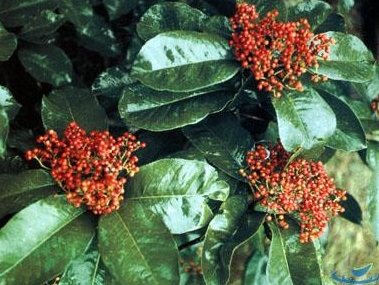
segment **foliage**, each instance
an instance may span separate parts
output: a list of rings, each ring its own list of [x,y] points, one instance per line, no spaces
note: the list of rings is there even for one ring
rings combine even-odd
[[[79,284],[230,284],[235,280],[249,284],[326,284],[328,279],[323,272],[320,260],[321,250],[319,242],[299,243],[300,224],[295,214],[286,215],[286,230],[281,226],[276,214],[256,203],[254,191],[240,170],[246,167],[246,154],[260,143],[264,145],[280,140],[291,161],[301,158],[327,161],[335,150],[358,152],[377,175],[379,168],[378,109],[379,68],[372,54],[359,38],[345,31],[344,17],[322,0],[307,0],[291,6],[281,0],[214,1],[208,0],[171,2],[158,0],[133,1],[115,0],[1,0],[0,5],[0,177],[2,187],[0,191],[0,284],[41,284],[59,276],[60,285]],[[125,185],[125,200],[118,211],[96,216],[85,207],[68,203],[64,187],[36,162],[24,160],[25,151],[36,147],[35,138],[52,128],[60,137],[72,121],[88,132],[96,131],[117,137],[132,131],[147,147],[137,151],[139,170],[134,177],[129,177]],[[286,88],[275,94],[258,86],[260,81],[236,59],[229,41],[234,28],[229,19],[235,12],[235,4],[243,2],[254,5],[261,18],[274,9],[278,10],[277,21],[301,21],[306,18],[312,33],[334,39],[328,50],[328,60],[313,61],[308,67],[301,66],[301,88]],[[344,218],[356,223],[361,223],[362,211],[352,195],[346,194]],[[369,191],[371,218],[374,225],[379,223],[377,178]],[[354,2],[342,0],[338,8],[345,14]],[[242,254],[246,258],[242,273],[238,272],[236,264]],[[200,244],[201,253],[194,249],[193,244]]]

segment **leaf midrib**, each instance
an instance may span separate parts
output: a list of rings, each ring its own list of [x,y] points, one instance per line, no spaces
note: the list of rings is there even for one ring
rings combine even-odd
[[[119,219],[123,227],[126,231],[128,235],[132,241],[134,246],[137,250],[139,254],[145,265],[145,269],[146,267],[153,278],[154,278],[155,284],[158,284],[156,278],[155,278],[152,270],[139,247],[134,237],[130,231],[126,224],[119,213],[120,212],[115,212],[116,217]]]

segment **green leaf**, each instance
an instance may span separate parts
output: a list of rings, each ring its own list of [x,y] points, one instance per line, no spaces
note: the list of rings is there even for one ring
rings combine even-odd
[[[379,83],[379,63],[375,63],[374,77],[369,81],[362,83],[351,83],[354,88],[362,97],[364,99],[368,102],[378,97]]]
[[[231,265],[233,255],[240,245],[255,234],[264,220],[264,214],[259,213],[249,221],[250,223],[245,223],[246,218],[245,214],[247,207],[246,197],[240,196],[230,196],[221,206],[219,212],[212,220],[209,225],[205,237],[202,258],[202,268],[204,277],[208,285],[212,284],[216,285],[223,284],[227,284],[232,270]]]
[[[159,216],[150,211],[145,205],[138,203],[131,203],[127,202],[119,210],[108,215],[104,215],[100,217],[99,226],[99,248],[103,261],[111,273],[120,284],[125,284],[125,280],[129,284],[150,284],[153,285],[168,284],[179,285],[178,251],[176,244],[172,236],[161,220]]]
[[[338,3],[338,12],[344,15],[348,14],[350,12],[353,7],[355,3],[354,2],[356,1],[352,0],[339,0]]]
[[[353,82],[362,82],[369,81],[374,75],[374,58],[372,54],[360,39],[353,35],[339,32],[327,32],[326,35],[331,38],[335,39],[336,43],[330,46],[330,59],[326,61],[323,60],[319,61],[319,66],[317,69],[313,68],[309,69],[315,73],[325,75],[330,79],[350,81]]]
[[[166,90],[174,92],[184,92],[197,90],[223,82],[233,77],[239,71],[239,64],[235,61],[227,40],[216,35],[191,31],[172,31],[170,32],[162,33],[146,42],[137,56],[132,69],[132,76],[139,80],[145,85],[157,90]]]
[[[53,186],[57,185],[49,173],[43,170],[27,170],[16,174],[0,174],[0,185],[2,185],[0,193],[0,202],[2,206],[0,209],[0,218],[7,214],[15,212],[23,207],[59,190]]]
[[[115,35],[110,26],[106,23],[104,19],[94,14],[91,18],[89,18],[85,25],[80,27],[76,26],[79,37],[79,43],[88,49],[94,51],[99,52],[102,56],[109,57],[115,57],[119,55],[121,51],[121,47]]]
[[[316,34],[323,33],[331,31],[340,32],[345,33],[347,28],[346,27],[345,18],[340,14],[332,12],[328,16],[323,23],[322,23],[315,29],[314,33]]]
[[[122,0],[103,0],[103,3],[108,13],[110,20],[113,20],[118,18],[122,15],[127,14],[137,6],[138,2],[137,0],[130,0],[126,1]]]
[[[57,7],[57,0],[2,0],[0,3],[0,19],[3,24],[8,27],[15,27],[22,26],[27,23],[44,10],[48,9],[53,10]]]
[[[346,210],[343,212],[339,213],[339,217],[340,216],[348,220],[353,223],[360,225],[362,225],[363,218],[362,217],[362,210],[357,200],[351,194],[347,193],[346,194],[347,200],[345,201],[340,201],[339,204]]]
[[[297,3],[296,5],[292,6],[288,9],[288,21],[296,21],[302,18],[307,19],[312,29],[313,30],[326,20],[329,15],[332,11],[332,7],[327,3],[323,1],[315,0],[308,0],[302,1]]]
[[[185,135],[197,149],[199,149],[210,162],[230,176],[242,181],[246,181],[238,174],[239,169],[244,167],[246,152],[254,146],[254,141],[248,132],[240,126],[236,118],[231,114],[220,114],[208,118],[201,123],[183,128],[183,131]]]
[[[13,33],[9,33],[3,26],[0,22],[0,61],[4,61],[8,60],[13,53],[17,46],[17,39]]]
[[[279,98],[273,98],[272,101],[276,112],[279,130],[279,135],[284,148],[288,151],[293,151],[300,147],[304,149],[310,149],[316,146],[325,144],[328,138],[334,134],[337,125],[336,118],[333,111],[320,95],[313,89],[307,89],[302,92],[293,91],[285,94]]]
[[[12,119],[14,119],[17,113],[21,106],[15,101],[12,95],[8,89],[0,85],[0,157],[3,157],[5,153],[7,145],[7,141],[9,132],[9,124]]]
[[[121,116],[128,123],[140,128],[155,131],[161,131],[173,129],[196,123],[200,121],[210,114],[222,110],[233,98],[233,94],[224,90],[226,86],[216,86],[201,90],[189,92],[178,92],[158,91],[148,88],[141,84],[134,84],[124,89],[123,94],[119,103],[119,111]]]
[[[89,246],[83,254],[71,262],[61,277],[58,285],[85,285],[89,284],[94,285],[108,285],[115,284],[110,274],[103,263],[100,254],[98,250],[98,246],[97,239],[93,237],[93,239]]]
[[[140,167],[139,173],[132,179],[128,182],[126,191],[128,203],[140,203],[162,217],[163,221],[173,234],[179,234],[194,230],[202,227],[208,223],[213,215],[207,203],[208,198],[222,201],[226,199],[229,193],[229,186],[226,182],[218,180],[218,175],[215,169],[206,163],[196,160],[174,159],[162,159]]]
[[[207,16],[202,12],[184,3],[176,2],[166,2],[157,4],[150,7],[141,18],[139,23],[137,25],[137,33],[145,41],[154,37],[159,34],[164,32],[177,30],[186,31],[201,31],[202,23],[207,20]]]
[[[290,228],[286,230],[279,228],[274,222],[268,223],[269,226],[272,233],[272,238],[269,253],[269,258],[267,266],[267,273],[268,283],[271,285],[293,285],[319,285],[323,284],[322,273],[319,257],[318,249],[315,242],[301,244],[299,241],[299,234],[300,228],[293,222],[289,220]]]
[[[44,43],[47,35],[49,35],[53,33],[64,23],[65,19],[63,15],[54,13],[53,11],[48,10],[44,10],[39,14],[35,16],[32,20],[25,24],[18,34],[18,38],[19,37],[27,41],[33,42],[38,44],[40,43]]]
[[[216,15],[209,18],[205,21],[204,21],[202,26],[201,29],[205,32],[219,35],[227,39],[229,39],[233,31],[229,20],[227,17],[220,15]]]
[[[87,90],[74,87],[67,87],[57,90],[53,90],[47,97],[43,97],[42,104],[42,118],[45,129],[52,129],[62,134],[69,122],[77,122],[81,127],[87,131],[100,130],[100,131],[108,129],[107,117],[104,110],[101,107],[94,96]]]
[[[134,81],[126,71],[119,67],[112,67],[107,69],[103,72],[95,79],[91,88],[92,92],[95,96],[102,96],[112,98],[120,98],[122,94],[123,89],[134,82]]]
[[[35,203],[29,206],[15,215],[0,231],[0,283],[9,285],[30,284],[41,284],[60,274],[71,260],[82,254],[95,233],[94,222],[91,215],[87,214],[84,208],[76,208],[69,204],[65,196],[51,196]]]
[[[102,17],[94,13],[91,4],[88,0],[60,0],[59,2],[60,10],[67,20],[74,24],[79,38],[79,43],[88,49],[98,52],[103,56],[110,57],[118,56],[120,52],[120,44],[116,38],[112,30]]]
[[[25,48],[21,48],[18,52],[19,59],[26,70],[29,74],[39,81],[49,83],[56,87],[68,84],[72,82],[74,76],[73,67],[71,61],[63,50],[53,45],[41,45]]]
[[[320,93],[320,94],[333,110],[336,116],[337,120],[337,128],[335,132],[328,140],[327,146],[332,148],[339,149],[346,151],[357,151],[366,148],[366,138],[364,130],[359,120],[351,108],[343,101],[337,97],[331,94],[326,94]]]

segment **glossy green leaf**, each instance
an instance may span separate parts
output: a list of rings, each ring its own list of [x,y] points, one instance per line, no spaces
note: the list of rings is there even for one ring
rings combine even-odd
[[[104,19],[96,15],[95,15],[87,19],[86,25],[80,27],[76,26],[79,37],[79,43],[88,49],[94,51],[99,52],[102,56],[109,57],[114,57],[119,55],[121,51],[121,47],[115,35],[110,26],[106,23]]]
[[[89,0],[60,0],[59,2],[60,10],[67,20],[71,22],[75,26],[79,40],[79,43],[88,49],[98,52],[102,55],[108,57],[113,57],[119,55],[120,51],[120,44],[116,38],[111,28],[102,17],[93,12],[93,9]]]
[[[67,87],[62,89],[52,91],[47,97],[43,97],[42,104],[42,118],[45,129],[53,129],[59,133],[62,133],[66,127],[70,122],[77,122],[81,127],[87,131],[97,130],[102,131],[108,129],[107,117],[104,111],[95,98],[88,90],[74,87]]]
[[[366,140],[365,133],[361,124],[359,120],[351,108],[343,101],[337,97],[331,94],[327,94],[319,93],[323,98],[329,105],[335,113],[337,121],[337,127],[335,132],[328,140],[327,146],[332,148],[339,149],[346,151],[357,151],[366,148]]]
[[[247,217],[245,214],[247,207],[246,197],[240,196],[230,196],[221,206],[219,212],[212,220],[209,225],[206,233],[203,247],[202,262],[202,266],[203,274],[207,284],[212,284],[216,285],[227,284],[231,274],[231,264],[234,253],[240,245],[256,233],[264,220],[264,214],[259,213],[246,223]]]
[[[272,238],[269,253],[269,258],[267,266],[267,272],[268,283],[271,285],[319,285],[323,284],[321,264],[320,263],[318,249],[319,251],[319,246],[316,247],[316,243],[300,243],[298,233],[300,229],[294,222],[290,221],[290,228],[286,230],[280,228],[273,222],[268,224],[272,233]]]
[[[0,185],[2,185],[0,192],[0,204],[2,205],[0,208],[0,218],[7,214],[15,212],[25,206],[59,190],[60,189],[54,188],[56,184],[49,173],[43,170],[29,170],[15,174],[0,174]]]
[[[61,273],[71,260],[82,254],[94,235],[95,231],[94,222],[91,215],[86,213],[85,209],[81,208],[76,208],[69,204],[65,196],[50,196],[29,206],[15,215],[0,231],[0,284],[14,285],[25,284],[33,284],[37,285],[47,281]]]
[[[40,45],[26,48],[21,48],[18,52],[19,59],[26,70],[29,74],[39,81],[49,83],[56,87],[68,84],[72,82],[74,76],[73,67],[71,61],[64,52],[64,51],[54,45]]]
[[[323,60],[319,61],[319,69],[311,68],[312,72],[325,75],[331,79],[340,80],[344,80],[354,82],[362,82],[369,81],[374,75],[374,58],[372,54],[360,39],[354,35],[337,32],[328,32],[326,35],[335,39],[336,43],[330,46],[330,59],[326,61]]]
[[[132,179],[128,182],[126,191],[128,203],[140,203],[162,217],[163,221],[172,233],[179,234],[191,231],[202,227],[209,222],[213,215],[207,203],[208,198],[222,201],[226,199],[229,193],[229,187],[226,182],[218,180],[218,175],[215,169],[206,163],[201,161],[180,159],[162,159],[140,167],[140,172]]]
[[[213,87],[201,90],[190,92],[178,92],[158,91],[148,88],[141,84],[134,84],[124,89],[123,94],[119,103],[119,111],[121,116],[127,123],[140,128],[155,131],[161,131],[173,129],[196,123],[200,121],[210,114],[222,110],[233,97],[233,93],[224,91],[225,86]]]
[[[122,0],[104,0],[102,1],[107,11],[111,21],[118,18],[122,15],[127,14],[137,6],[138,2],[137,0],[130,0],[126,1]]]
[[[157,35],[164,32],[177,30],[188,31],[201,31],[202,24],[208,17],[202,12],[184,3],[176,2],[164,2],[151,6],[141,18],[137,26],[137,33],[145,41],[152,38]]]
[[[170,284],[177,285],[179,281],[178,252],[176,244],[172,236],[169,231],[165,226],[160,217],[149,210],[145,205],[138,203],[127,203],[119,210],[108,215],[101,216],[99,224],[99,248],[101,256],[105,264],[111,273],[120,284],[149,284],[153,285]]]
[[[83,254],[71,262],[62,275],[59,282],[59,285],[111,285],[116,284],[112,277],[106,268],[101,259],[100,252],[99,254],[97,239],[93,237],[93,239],[89,246]]]
[[[209,117],[201,123],[183,128],[183,131],[185,135],[197,149],[199,149],[210,162],[230,176],[242,181],[245,181],[238,173],[239,169],[244,167],[246,152],[254,146],[254,141],[248,132],[240,126],[235,116],[231,114],[221,114]]]
[[[16,115],[21,106],[15,101],[12,95],[8,89],[0,85],[0,157],[4,157],[3,156],[6,150],[9,131],[9,124],[11,120],[15,118]]]
[[[326,143],[328,138],[334,134],[337,124],[336,117],[333,111],[320,95],[313,89],[307,89],[302,92],[290,92],[285,94],[279,98],[273,98],[272,101],[276,112],[279,130],[279,135],[282,143],[287,151],[293,151],[299,147],[306,149],[310,149],[318,145],[322,145]]]
[[[309,24],[311,25],[311,29],[314,29],[326,20],[326,19],[332,11],[332,7],[326,2],[317,0],[308,0],[302,1],[297,3],[296,5],[292,6],[288,9],[288,21],[296,21],[300,19],[300,18],[304,18],[308,20]]]
[[[347,28],[346,25],[345,18],[340,14],[333,12],[328,16],[323,23],[322,23],[315,29],[314,33],[316,34],[323,33],[331,31],[340,32],[345,33]]]
[[[63,15],[54,13],[53,11],[47,10],[43,10],[40,14],[36,15],[33,19],[23,26],[23,27],[17,35],[22,39],[36,43],[44,43],[46,36],[53,33],[64,23],[65,19]]]
[[[378,97],[379,83],[379,63],[375,63],[374,77],[370,80],[366,82],[362,83],[352,83],[352,85],[357,92],[367,101],[369,102],[374,99]]]
[[[4,61],[8,60],[13,53],[17,46],[17,39],[13,33],[10,33],[5,29],[1,23],[0,24],[0,61]]]
[[[201,29],[205,32],[211,33],[213,34],[217,34],[227,39],[229,39],[233,31],[229,20],[227,17],[219,15],[215,15],[215,16],[210,17],[205,21],[204,21],[202,26]]]
[[[2,0],[0,3],[0,19],[3,24],[8,27],[13,27],[22,26],[27,23],[44,10],[48,9],[53,10],[57,7],[57,0]]]
[[[119,67],[112,67],[107,69],[98,76],[94,81],[91,88],[92,92],[95,96],[102,96],[112,98],[120,98],[122,94],[123,89],[134,82],[134,81],[130,76],[128,72]]]
[[[147,86],[157,90],[166,90],[174,92],[184,92],[197,90],[223,82],[233,77],[239,71],[239,64],[235,61],[227,40],[216,35],[191,31],[172,31],[170,32],[162,33],[147,41],[138,54],[132,69],[132,76],[140,81]]]

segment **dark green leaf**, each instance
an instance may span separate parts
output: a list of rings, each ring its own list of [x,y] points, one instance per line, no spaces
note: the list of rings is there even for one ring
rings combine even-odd
[[[172,236],[161,220],[159,216],[150,211],[145,205],[138,203],[131,203],[127,202],[121,209],[108,215],[101,216],[99,224],[99,248],[103,261],[111,273],[120,284],[138,284],[149,284],[153,285],[170,284],[177,285],[179,281],[178,252],[176,244]]]
[[[14,216],[0,231],[0,282],[7,285],[32,284],[41,284],[47,281],[61,273],[71,260],[82,254],[92,238],[95,232],[94,222],[91,215],[87,214],[84,208],[76,208],[69,204],[65,196],[60,196],[54,197],[50,196],[29,206]]]
[[[85,26],[88,20],[88,18],[92,17],[94,14],[91,4],[89,0],[61,0],[57,3],[59,3],[59,11],[64,15],[67,20],[71,22],[74,26],[79,27]]]
[[[354,82],[362,82],[369,81],[374,75],[374,58],[372,54],[360,39],[353,35],[337,32],[329,32],[325,34],[331,38],[335,39],[336,43],[330,46],[330,59],[326,61],[319,61],[319,66],[317,69],[311,68],[312,72],[325,75],[329,78],[337,80],[344,80]]]
[[[361,225],[363,219],[362,216],[362,210],[359,204],[355,198],[350,194],[346,193],[347,200],[345,201],[340,201],[339,203],[345,210],[346,211],[340,213],[339,215],[353,223]]]
[[[288,9],[288,21],[296,21],[300,19],[300,18],[304,18],[308,20],[308,21],[311,26],[312,31],[323,22],[324,22],[329,15],[332,11],[332,7],[327,3],[323,1],[315,0],[308,0],[302,1],[297,3],[296,5],[292,6]]]
[[[91,4],[88,0],[61,0],[59,2],[60,10],[68,21],[74,24],[79,38],[79,43],[88,49],[98,52],[104,56],[114,57],[120,54],[120,45],[112,30],[102,17],[94,13]]]
[[[379,83],[379,63],[375,64],[374,76],[371,80],[363,83],[352,83],[352,85],[359,94],[368,102],[378,97]]]
[[[287,151],[293,151],[299,147],[306,149],[310,149],[318,145],[325,144],[328,138],[332,136],[336,129],[337,122],[333,111],[318,93],[313,89],[307,89],[302,92],[290,92],[285,94],[279,98],[273,98],[272,102],[275,108],[277,117],[280,138],[284,146]]]
[[[346,32],[346,27],[345,18],[340,14],[332,12],[321,25],[318,26],[314,32],[317,34],[331,31],[340,32]]]
[[[87,90],[74,87],[68,87],[61,89],[52,91],[48,97],[43,97],[42,104],[42,118],[45,129],[53,129],[59,133],[62,133],[66,127],[70,122],[77,122],[81,127],[87,131],[97,130],[102,131],[108,128],[107,118],[104,110],[99,105],[95,97]]]
[[[219,15],[215,15],[203,22],[203,25],[201,29],[205,32],[211,33],[213,34],[217,34],[227,39],[229,39],[233,31],[229,20],[227,17]]]
[[[236,118],[231,114],[221,114],[219,115],[211,116],[201,123],[183,128],[183,132],[196,148],[198,148],[211,163],[232,177],[244,181],[242,177],[238,174],[239,169],[244,167],[244,164],[246,152],[254,146],[254,142],[249,133],[240,126]]]
[[[43,82],[49,83],[56,87],[68,84],[72,82],[74,75],[72,64],[70,60],[64,52],[59,48],[53,45],[40,45],[27,48],[21,48],[18,52],[19,59],[26,70],[26,71],[36,79]]]
[[[0,157],[4,157],[3,156],[6,150],[6,146],[9,130],[9,124],[11,120],[15,118],[20,107],[20,106],[14,99],[12,95],[6,87],[0,86]]]
[[[141,84],[134,84],[124,89],[122,98],[119,103],[119,111],[121,116],[128,123],[140,128],[155,131],[161,131],[173,129],[196,123],[200,121],[210,114],[222,110],[231,99],[232,101],[233,95],[223,90],[226,86],[216,86],[201,90],[190,92],[179,92],[158,91],[148,88]]]
[[[7,214],[15,212],[25,206],[59,190],[60,189],[54,187],[56,184],[49,173],[42,170],[29,170],[15,174],[0,174],[0,185],[2,185],[0,192],[0,202],[2,206],[0,208],[0,218]]]
[[[239,71],[239,64],[235,61],[227,40],[216,35],[191,31],[172,31],[160,34],[146,42],[138,54],[133,66],[132,75],[146,85],[157,90],[166,90],[174,92],[184,92],[197,90],[223,82],[233,77]]]
[[[152,38],[157,35],[164,32],[177,30],[188,31],[201,31],[202,23],[208,18],[205,14],[198,10],[184,3],[176,2],[166,2],[154,5],[149,8],[141,18],[139,23],[137,25],[137,33],[145,41]]]
[[[207,224],[213,215],[207,203],[208,198],[222,201],[226,199],[229,193],[229,187],[226,182],[218,180],[218,175],[215,169],[206,163],[201,161],[180,159],[162,159],[140,167],[140,172],[132,179],[128,183],[126,192],[129,203],[140,203],[162,217],[166,225],[172,233],[179,234],[200,228]]]
[[[319,285],[323,284],[322,273],[319,257],[319,246],[314,242],[301,244],[299,240],[299,234],[300,228],[293,221],[288,221],[290,225],[290,228],[286,230],[280,228],[273,222],[268,224],[272,233],[272,237],[269,254],[269,258],[267,266],[267,273],[268,283],[271,285]]]
[[[2,23],[8,27],[13,27],[22,26],[27,23],[44,10],[48,9],[53,10],[57,7],[57,0],[2,0],[0,3],[0,19]]]
[[[246,284],[256,284],[269,285],[267,282],[266,270],[268,258],[267,255],[258,251],[254,253],[252,257],[247,264],[246,268],[245,281]]]
[[[239,246],[256,233],[264,220],[264,214],[258,213],[250,219],[249,223],[245,223],[247,204],[246,198],[242,196],[230,196],[221,206],[219,212],[212,220],[208,227],[204,242],[202,260],[202,268],[204,277],[207,283],[216,285],[227,284],[232,270],[231,263],[235,252]]]
[[[107,69],[98,76],[94,81],[91,89],[93,94],[96,96],[101,96],[113,98],[120,98],[122,94],[122,90],[127,86],[133,83],[134,81],[129,75],[126,71],[119,67],[112,67]]]
[[[4,61],[8,60],[13,53],[17,46],[17,39],[14,34],[10,33],[5,29],[1,23],[0,24],[0,61]]]
[[[102,55],[108,57],[114,57],[119,55],[121,51],[121,46],[113,32],[111,28],[104,20],[104,19],[96,15],[91,16],[93,17],[87,19],[86,25],[80,27],[76,26],[79,37],[79,43],[90,50],[98,52]]]
[[[357,151],[362,149],[366,147],[366,140],[365,133],[361,124],[359,120],[351,108],[347,104],[337,97],[331,94],[327,94],[319,93],[323,98],[329,105],[335,113],[337,121],[337,128],[335,132],[328,140],[327,146],[332,148],[339,149],[347,151]]]
[[[48,10],[44,10],[40,14],[35,16],[32,20],[25,24],[21,30],[18,34],[18,37],[22,38],[22,39],[36,43],[44,43],[46,36],[53,33],[63,24],[65,20],[63,15],[54,13],[53,11]]]
[[[89,246],[83,254],[76,259],[72,261],[63,274],[60,279],[59,285],[108,285],[115,284],[110,274],[103,263],[100,257],[100,254],[98,250],[98,245],[97,240],[98,239],[94,238]]]
[[[137,6],[138,1],[136,0],[130,0],[126,1],[122,0],[103,0],[104,5],[107,10],[110,20],[113,20],[120,17],[122,15],[127,14],[133,9]]]

